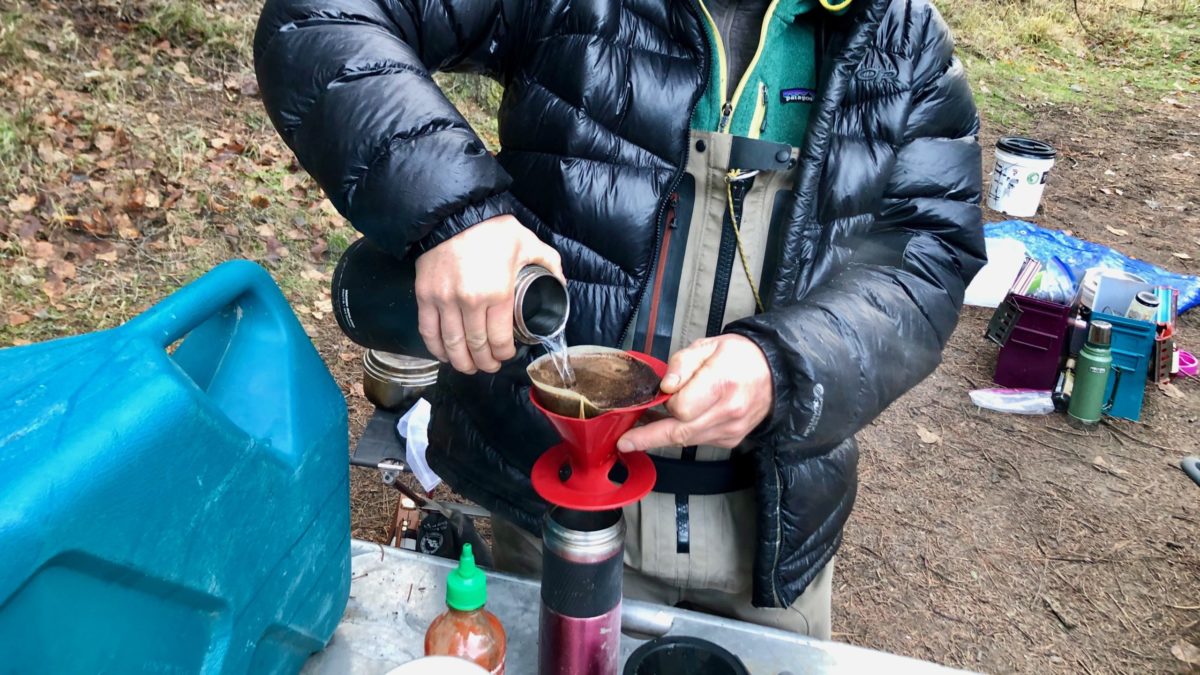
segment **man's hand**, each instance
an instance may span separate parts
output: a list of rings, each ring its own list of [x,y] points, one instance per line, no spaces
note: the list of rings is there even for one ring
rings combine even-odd
[[[418,328],[428,350],[441,361],[450,362],[456,370],[470,375],[478,371],[497,372],[501,362],[514,356],[513,318],[514,286],[517,272],[526,265],[539,264],[563,280],[559,255],[510,214],[486,220],[443,242],[417,258],[415,288],[419,311]]]
[[[773,382],[766,358],[754,342],[740,335],[723,335],[699,340],[670,357],[668,370],[661,385],[662,391],[673,395],[666,405],[673,418],[664,419],[630,430],[619,440],[618,449],[623,452],[670,446],[710,445],[727,448],[734,448],[767,417],[773,404]]]

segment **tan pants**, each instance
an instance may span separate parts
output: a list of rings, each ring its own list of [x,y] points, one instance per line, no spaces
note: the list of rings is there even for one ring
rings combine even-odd
[[[828,640],[831,632],[832,559],[819,573],[802,595],[787,609],[760,609],[751,605],[751,568],[754,551],[753,527],[724,529],[731,522],[709,516],[724,509],[707,507],[696,508],[696,501],[722,501],[742,494],[706,497],[691,496],[692,554],[675,554],[675,534],[649,539],[640,519],[628,517],[631,509],[627,508],[624,583],[624,597],[671,606],[686,603],[704,612]],[[541,540],[523,529],[498,517],[492,520],[496,569],[513,574],[535,578],[540,576],[542,563]],[[669,579],[648,574],[638,564],[653,557],[661,561],[666,557],[687,559],[686,570],[695,570],[694,578],[704,576],[738,582],[723,588],[712,588],[686,579]],[[652,493],[651,498],[669,498],[673,507],[674,496]],[[738,530],[750,530],[750,541],[737,534]],[[723,510],[729,516],[742,509],[735,507]],[[650,555],[642,542],[652,542]],[[647,507],[644,502],[632,510],[641,511]],[[718,540],[722,529],[726,538]],[[752,524],[754,515],[746,514]]]

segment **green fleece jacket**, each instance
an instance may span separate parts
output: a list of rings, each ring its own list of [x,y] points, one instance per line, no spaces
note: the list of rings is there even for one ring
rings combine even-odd
[[[812,11],[826,11],[818,7],[818,0],[774,0],[769,4],[758,41],[758,48],[740,82],[730,82],[726,47],[711,15],[701,0],[712,57],[709,82],[693,116],[692,127],[699,130],[717,131],[798,146],[802,143],[816,94],[816,31]]]

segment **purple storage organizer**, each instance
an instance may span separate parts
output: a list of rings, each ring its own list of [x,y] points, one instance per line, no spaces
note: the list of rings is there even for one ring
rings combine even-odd
[[[1007,340],[1000,350],[993,380],[999,385],[1007,387],[1046,390],[1054,388],[1061,362],[1068,325],[1069,306],[1020,295],[1010,294],[1006,300],[1020,309],[1021,313]]]

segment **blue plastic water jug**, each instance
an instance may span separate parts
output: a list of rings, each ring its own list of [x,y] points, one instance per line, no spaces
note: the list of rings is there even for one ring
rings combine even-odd
[[[0,352],[0,672],[35,673],[245,673],[294,672],[331,637],[344,609],[349,589],[348,439],[345,400],[269,274],[249,261],[225,263],[120,328]]]

